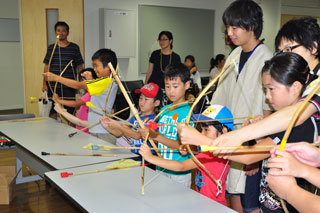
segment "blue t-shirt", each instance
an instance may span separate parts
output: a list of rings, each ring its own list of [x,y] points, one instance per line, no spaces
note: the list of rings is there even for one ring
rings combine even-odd
[[[143,115],[142,117],[140,112],[139,115],[145,126],[147,126],[148,122],[152,121],[155,118],[156,114],[152,114],[144,116]],[[132,142],[132,146],[136,147],[140,147],[144,142],[144,139],[142,138],[137,140],[132,138],[130,138],[131,142]],[[138,122],[134,116],[133,116],[127,121],[130,123],[140,128],[140,126]],[[133,149],[130,151],[136,154],[139,154],[139,150],[137,149]],[[137,131],[137,128],[133,127],[130,127],[134,130]],[[148,140],[148,143],[149,147],[153,147],[152,146]],[[155,152],[156,151],[152,150],[152,153],[155,154]]]
[[[178,106],[173,110],[168,109],[163,113],[160,116],[158,124],[165,124],[172,123],[185,122],[189,111],[190,107],[188,103],[183,104]],[[190,154],[185,155],[181,155],[179,151],[167,150],[160,150],[161,155],[165,159],[180,161],[180,162],[188,159],[192,157]],[[172,125],[159,126],[159,133],[163,136],[174,140],[178,140],[178,138],[177,125],[174,124]],[[188,174],[192,171],[191,170],[180,172],[173,171],[169,170],[164,170],[165,173],[176,175],[183,175]],[[159,142],[158,144],[158,148],[170,148]],[[172,104],[166,106],[161,109],[162,110],[171,106]],[[158,170],[162,171],[164,169],[161,167],[157,167]],[[191,125],[193,126],[193,122]]]

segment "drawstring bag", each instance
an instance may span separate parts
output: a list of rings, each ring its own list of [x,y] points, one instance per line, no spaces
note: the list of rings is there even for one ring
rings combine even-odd
[[[50,111],[52,107],[52,101],[49,101],[48,95],[46,91],[44,91],[41,97],[38,102],[39,112],[39,116],[42,117],[49,117]]]

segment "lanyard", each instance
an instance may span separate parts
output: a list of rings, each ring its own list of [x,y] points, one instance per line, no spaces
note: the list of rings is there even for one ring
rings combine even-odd
[[[263,38],[255,47],[251,52],[248,57],[247,59],[243,64],[238,73],[237,78],[237,80],[239,76],[246,63],[249,59],[250,57],[260,44],[262,44],[265,39]]]

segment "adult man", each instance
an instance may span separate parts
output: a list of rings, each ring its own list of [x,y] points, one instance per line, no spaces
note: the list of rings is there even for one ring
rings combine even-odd
[[[63,73],[63,77],[76,80],[79,72],[84,68],[84,64],[80,50],[78,45],[74,43],[69,42],[67,38],[69,34],[69,27],[67,23],[63,22],[57,22],[55,25],[55,32],[59,39],[56,47],[54,51],[53,56],[52,52],[54,48],[54,43],[48,47],[46,55],[43,61],[44,65],[44,72],[51,72],[55,74],[60,75],[61,73],[71,60],[73,60],[71,65],[67,67],[66,71]],[[76,90],[70,88],[60,84],[58,84],[56,89],[56,93],[61,97],[75,97]],[[49,85],[45,78],[43,80],[43,86],[42,90],[48,92],[48,96],[52,98],[52,92],[55,92],[48,89]],[[57,115],[55,111],[51,108],[50,117],[57,119]],[[74,113],[74,108],[66,107],[67,111],[70,113]],[[55,82],[49,82],[51,86],[52,90],[54,90]],[[50,63],[51,54],[52,56],[51,62]]]

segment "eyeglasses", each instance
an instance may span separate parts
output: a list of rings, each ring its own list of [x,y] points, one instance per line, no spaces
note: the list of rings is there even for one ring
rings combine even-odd
[[[277,52],[277,54],[280,53],[287,52],[291,52],[298,47],[302,46],[300,45],[295,45],[293,46],[289,46],[285,47],[281,50]]]
[[[159,41],[166,41],[170,39],[168,39],[159,39]]]

